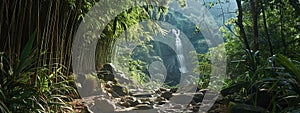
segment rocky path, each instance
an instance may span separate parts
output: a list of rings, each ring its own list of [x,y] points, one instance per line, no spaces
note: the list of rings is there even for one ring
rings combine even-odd
[[[226,113],[226,108],[227,102],[219,97],[217,92],[212,92],[206,89],[199,90],[195,92],[189,93],[188,92],[182,93],[178,93],[176,88],[170,88],[172,89],[164,88],[158,88],[155,90],[147,90],[128,85],[130,81],[121,74],[123,73],[115,73],[116,70],[110,66],[109,68],[95,75],[87,76],[81,76],[81,81],[79,79],[78,90],[83,98],[75,100],[76,101],[70,103],[74,108],[76,113],[192,113],[197,112],[206,113],[208,110],[208,113]],[[127,83],[127,86],[123,85]]]
[[[213,106],[209,105],[205,105],[205,103],[210,103],[203,101],[205,90],[200,91],[196,93],[191,93],[181,94],[172,92],[168,89],[160,88],[163,89],[160,93],[153,93],[141,91],[136,91],[133,94],[115,98],[103,95],[86,97],[86,98],[79,99],[73,103],[75,110],[76,108],[76,113],[197,113],[206,113],[207,109],[211,109],[207,113],[226,113],[226,107],[227,103],[223,100],[217,100]],[[186,99],[188,98],[192,98],[191,102],[187,104],[181,102],[183,101],[179,99]],[[177,98],[177,101],[173,99],[171,98]],[[204,109],[205,111],[200,112]]]

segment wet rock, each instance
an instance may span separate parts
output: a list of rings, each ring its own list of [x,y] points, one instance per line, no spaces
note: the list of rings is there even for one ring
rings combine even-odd
[[[127,95],[129,95],[129,94],[128,90],[124,87],[123,87],[118,84],[114,84],[116,85],[112,85],[110,89],[109,89],[106,91],[110,93],[112,97],[119,97]]]
[[[116,67],[111,63],[106,63],[108,64],[104,64],[102,69],[105,70],[112,72],[112,73],[117,71]]]
[[[145,104],[139,104],[132,109],[134,110],[142,110],[153,109],[153,106]]]
[[[100,82],[98,78],[97,79],[96,74],[87,74],[85,75],[77,75],[76,79],[75,83],[76,81],[77,88],[79,93],[81,97],[85,97],[97,95],[102,94],[103,91],[102,91]]]
[[[166,99],[170,99],[172,97],[172,93],[167,91],[165,93],[164,91],[161,95],[161,97],[165,98]]]
[[[158,89],[163,92],[168,91],[170,91],[170,89],[164,88],[163,87]]]
[[[156,90],[155,91],[156,94],[161,94],[163,92],[170,91],[170,89],[164,88],[162,87]]]
[[[132,106],[131,105],[129,102],[125,101],[126,102],[119,102],[118,104],[127,108]]]
[[[109,82],[106,82],[104,86],[106,87],[104,88],[110,88],[114,86],[116,84],[111,81],[107,81]]]
[[[121,100],[120,105],[124,106],[125,107],[132,107],[138,105],[140,103],[135,97],[129,96],[124,96],[126,97],[121,97]]]
[[[187,107],[188,106],[179,104],[168,102],[170,103],[162,104],[164,105],[159,105],[157,109],[158,109],[163,113],[188,113],[193,112],[185,107]]]
[[[95,100],[94,101],[94,105],[91,105],[89,106],[91,111],[95,113],[112,113],[114,112],[116,107],[115,108],[114,102],[113,104],[110,100],[103,98],[99,98]]]
[[[124,84],[131,85],[134,83],[127,77],[126,77],[124,73],[120,71],[111,63],[108,63],[104,65],[102,69],[102,71],[107,71],[109,75],[104,75],[104,80],[108,80],[112,81],[117,80],[119,83]]]
[[[207,89],[201,89],[198,91],[204,94],[209,90]]]
[[[143,104],[152,105],[153,105],[153,102],[146,99],[138,99],[139,103]]]
[[[157,109],[149,108],[148,108],[144,106],[144,108],[132,107],[123,109],[118,111],[117,113],[159,113]]]
[[[160,105],[167,103],[167,100],[165,98],[161,97],[155,97],[157,98],[153,101],[157,104]]]
[[[151,102],[153,101],[149,98],[139,98],[139,99],[142,103],[145,102]]]
[[[123,96],[125,97],[121,97],[119,104],[125,107],[133,107],[139,104],[142,104],[153,105],[154,101],[155,100],[150,99],[151,97],[138,98],[131,96]]]
[[[87,108],[82,110],[82,112],[89,113],[112,113],[114,112],[116,107],[114,103],[104,95],[99,95],[97,96],[93,96],[82,98],[82,101]]]
[[[174,93],[179,89],[177,88],[172,88],[171,87],[170,92]]]
[[[194,101],[197,103],[202,102],[204,95],[203,93],[199,92],[200,93],[196,93],[193,98],[193,102]]]
[[[134,93],[136,94],[132,94],[132,96],[140,98],[149,97],[153,96],[149,93]]]
[[[107,70],[100,70],[102,71],[98,72],[97,76],[99,76],[97,77],[105,81],[116,81],[114,77],[113,73]]]
[[[173,96],[170,101],[177,104],[183,104],[187,105],[188,104],[192,101],[193,97],[193,96],[185,94],[173,94]]]
[[[200,103],[191,102],[191,105],[189,107],[190,110],[194,112],[198,112],[200,108],[201,103],[200,105]]]

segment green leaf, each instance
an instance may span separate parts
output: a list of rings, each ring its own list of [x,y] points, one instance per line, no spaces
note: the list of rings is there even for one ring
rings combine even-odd
[[[212,2],[211,1],[209,6],[210,8],[214,6],[214,3]]]
[[[9,109],[7,107],[4,103],[4,101],[3,103],[0,99],[0,111],[3,113],[10,113]]]
[[[224,96],[230,95],[236,92],[238,92],[243,88],[247,88],[252,84],[250,82],[246,81],[242,82],[244,81],[242,81],[229,87],[222,90],[221,89],[221,94]]]
[[[20,60],[21,62],[25,60],[30,54],[32,52],[32,48],[36,34],[36,30],[37,31],[36,29],[30,37],[28,41],[24,47],[24,48],[21,53]]]
[[[36,57],[34,56],[30,56],[28,57],[23,60],[21,60],[19,65],[14,72],[15,73],[20,73],[27,69],[31,69],[29,68],[35,64],[33,64],[35,61]]]
[[[293,75],[295,75],[291,77],[294,77],[299,84],[300,82],[300,71],[298,69],[288,58],[281,54],[277,54],[275,58],[275,61],[282,65],[287,71]]]

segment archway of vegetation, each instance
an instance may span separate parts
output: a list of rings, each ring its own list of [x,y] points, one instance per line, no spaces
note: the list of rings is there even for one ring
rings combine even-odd
[[[73,112],[75,108],[69,103],[80,97],[78,93],[73,72],[71,51],[73,40],[80,23],[92,22],[90,27],[103,31],[101,35],[86,31],[83,38],[96,40],[97,45],[95,58],[96,66],[89,67],[88,62],[82,62],[82,74],[86,74],[96,67],[96,71],[101,71],[106,63],[112,62],[113,51],[116,41],[121,35],[125,35],[124,41],[139,39],[129,34],[136,32],[143,32],[143,27],[129,28],[145,20],[165,20],[177,27],[186,34],[190,35],[198,32],[202,29],[196,25],[188,27],[189,23],[177,24],[178,20],[186,18],[169,11],[167,7],[170,3],[177,2],[183,8],[188,5],[189,0],[164,0],[166,7],[157,7],[151,6],[161,1],[145,0],[140,6],[126,9],[118,14],[113,8],[107,8],[109,3],[111,7],[122,4],[137,4],[131,0],[124,0],[118,3],[112,3],[107,0],[19,0],[15,1],[9,0],[1,0],[0,6],[0,112]],[[213,48],[207,49],[202,40],[194,40],[195,36],[189,38],[195,46],[197,52],[194,53],[198,62],[195,72],[203,75],[197,82],[199,90],[208,88],[210,81],[211,70],[211,62],[210,53],[225,51],[220,47],[225,47],[227,55],[227,70],[226,74],[230,79],[223,81],[220,102],[226,106],[221,109],[228,113],[249,112],[300,112],[300,102],[300,45],[300,2],[295,0],[206,0],[193,5],[204,6],[208,8],[222,27],[220,27],[225,43]],[[83,21],[88,16],[88,13],[96,5],[110,10],[99,10],[98,13],[106,12],[105,15],[100,15],[93,21]],[[150,22],[148,27],[155,32],[164,32],[156,22]],[[228,12],[226,4],[233,4],[237,6],[233,12]],[[106,24],[109,15],[118,15]],[[145,33],[140,36],[152,39],[149,34]],[[229,19],[225,19],[229,15],[234,16]],[[85,53],[82,57],[89,58]],[[212,112],[218,108],[212,107]],[[217,56],[221,58],[225,56]]]

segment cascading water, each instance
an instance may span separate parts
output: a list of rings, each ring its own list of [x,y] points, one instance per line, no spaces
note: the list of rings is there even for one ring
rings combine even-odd
[[[185,60],[184,56],[182,52],[182,44],[181,40],[179,36],[180,35],[180,31],[179,30],[177,31],[174,29],[172,29],[172,33],[175,34],[176,40],[175,45],[176,47],[177,57],[179,61],[180,67],[179,69],[181,73],[186,73],[187,71],[185,64]]]

